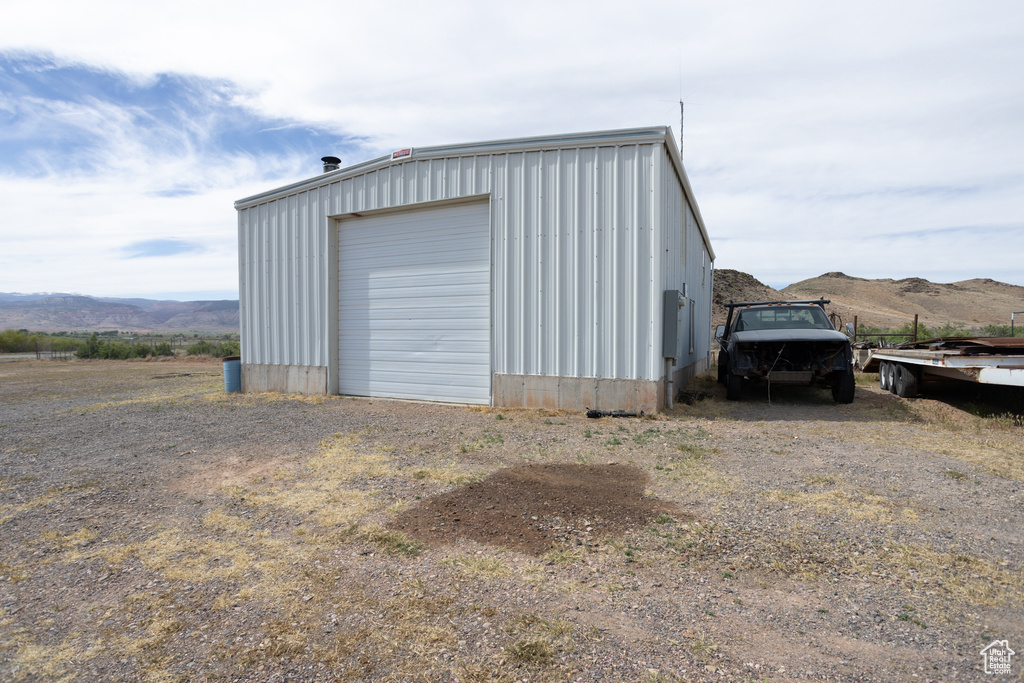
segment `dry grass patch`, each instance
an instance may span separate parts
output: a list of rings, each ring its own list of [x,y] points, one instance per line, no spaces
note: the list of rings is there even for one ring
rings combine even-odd
[[[569,564],[578,563],[584,561],[585,555],[583,548],[574,548],[570,549],[564,548],[556,548],[544,555],[543,559],[556,564]]]
[[[17,663],[17,670],[9,680],[14,683],[44,680],[56,683],[63,683],[78,680],[79,676],[73,672],[75,662],[81,658],[79,650],[66,642],[55,645],[41,645],[37,643],[16,641],[0,647],[0,653],[9,648],[16,648],[12,654],[12,660]]]
[[[898,578],[903,585],[921,590],[931,590],[961,602],[994,606],[1010,604],[1024,605],[1024,570],[1007,562],[997,563],[962,553],[936,550],[926,545],[894,543],[866,555],[865,560],[857,565],[862,574],[880,570]],[[867,565],[873,561],[875,566]]]
[[[30,576],[25,568],[14,565],[4,561],[0,561],[0,581],[8,581],[15,584],[22,582]]]
[[[659,485],[658,489],[678,491],[681,486],[689,490],[699,490],[704,493],[726,494],[732,491],[736,485],[733,480],[719,472],[711,463],[711,456],[717,452],[712,446],[701,442],[681,441],[675,444],[676,453],[671,453],[665,456],[659,456],[653,468],[654,479]]]
[[[481,475],[467,471],[454,461],[449,461],[445,464],[403,469],[401,473],[409,476],[414,480],[440,483],[446,485],[458,486],[477,481],[481,479]]]
[[[871,522],[877,524],[890,524],[897,521],[913,523],[919,521],[918,513],[910,507],[903,507],[898,503],[872,491],[848,492],[840,487],[826,491],[812,492],[775,490],[766,493],[765,497],[769,500],[803,508],[809,508],[823,514]]]
[[[147,405],[163,403],[172,403],[197,398],[204,401],[215,400],[229,400],[233,395],[224,393],[220,380],[212,378],[202,382],[191,382],[183,386],[169,390],[164,386],[157,387],[145,392],[134,392],[131,398],[101,402],[73,408],[64,412],[80,414],[97,412],[113,408],[135,405]]]
[[[207,513],[203,520],[203,525],[210,528],[236,534],[248,533],[252,529],[253,525],[250,521],[235,515],[229,514],[220,508],[216,508]]]
[[[418,557],[423,551],[425,547],[422,543],[412,540],[402,531],[376,528],[365,531],[362,535],[363,538],[376,544],[389,555],[395,555],[407,557]]]
[[[315,517],[320,524],[329,528],[349,525],[360,520],[378,508],[381,502],[376,491],[353,488],[350,484],[394,476],[397,471],[391,467],[389,457],[377,452],[362,452],[356,449],[359,437],[340,433],[322,441],[322,452],[310,458],[300,469],[279,472],[274,476],[275,485],[264,485],[261,480],[246,486],[232,486],[224,490],[228,495],[254,509],[279,508],[300,514]]]
[[[505,576],[511,573],[510,567],[501,559],[492,555],[482,554],[466,555],[441,559],[440,564],[454,567],[464,576],[470,578],[492,578]]]
[[[971,463],[978,469],[1003,478],[1024,481],[1024,437],[1024,433],[1018,434],[994,435],[990,432],[974,435],[961,432],[938,436],[933,435],[923,436],[914,443],[918,447]]]
[[[40,535],[40,540],[55,549],[60,550],[64,550],[86,544],[86,545],[97,537],[97,533],[90,529],[84,527],[70,534],[62,534],[56,531],[50,530],[43,531]]]
[[[61,496],[59,492],[54,490],[49,490],[43,494],[29,499],[22,503],[6,504],[0,504],[0,525],[4,524],[14,518],[28,511],[50,505],[58,501]]]
[[[573,637],[578,630],[576,624],[562,617],[557,617],[551,620],[546,619],[532,612],[522,614],[507,622],[502,630],[515,640],[504,648],[505,657],[513,662],[538,667],[549,667],[556,664],[559,653],[572,650],[576,647]]]

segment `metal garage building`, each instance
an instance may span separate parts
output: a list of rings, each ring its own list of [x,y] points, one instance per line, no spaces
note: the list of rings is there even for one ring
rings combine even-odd
[[[655,127],[405,150],[238,201],[238,223],[243,391],[274,391],[391,397],[504,406],[654,410],[665,405],[674,386],[706,368],[709,357],[713,251],[669,127]]]

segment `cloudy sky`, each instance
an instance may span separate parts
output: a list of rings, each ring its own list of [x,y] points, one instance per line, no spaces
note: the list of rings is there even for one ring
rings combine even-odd
[[[838,3],[809,1],[666,2],[452,1],[379,3],[303,0],[286,3],[179,0],[174,3],[46,1],[6,7],[0,43],[0,292],[73,291],[92,295],[192,299],[237,296],[235,200],[320,173],[319,157],[333,153],[348,166],[402,147],[668,124],[679,136],[679,98],[685,99],[684,162],[717,254],[716,267],[742,270],[778,287],[832,270],[867,278],[921,277],[944,283],[983,276],[1024,286],[1024,4],[1017,0]]]

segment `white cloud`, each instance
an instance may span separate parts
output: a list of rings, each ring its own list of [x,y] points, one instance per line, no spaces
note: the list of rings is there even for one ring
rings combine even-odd
[[[552,133],[666,124],[678,131],[678,97],[686,96],[686,164],[719,259],[716,266],[737,268],[778,284],[838,269],[861,277],[997,278],[1023,285],[1024,191],[1024,84],[1018,73],[1024,58],[1024,5],[1008,0],[979,4],[869,1],[855,5],[799,1],[764,3],[632,2],[419,3],[408,0],[383,4],[332,1],[180,3],[161,7],[103,0],[95,3],[51,2],[43,13],[29,5],[9,10],[0,30],[0,49],[26,50],[122,72],[140,86],[157,84],[157,74],[172,73],[224,81],[226,104],[242,105],[284,133],[291,122],[359,139],[345,146],[326,135],[319,143],[331,148],[225,150],[215,138],[226,131],[220,108],[196,108],[176,124],[139,128],[148,111],[100,99],[60,109],[53,99],[0,98],[0,116],[11,107],[36,107],[36,129],[84,130],[97,137],[92,175],[62,171],[59,159],[44,159],[42,177],[0,177],[0,197],[18,229],[3,229],[11,264],[34,262],[33,269],[16,269],[20,289],[73,287],[116,294],[124,285],[104,264],[125,245],[155,236],[203,242],[208,251],[175,261],[198,289],[234,288],[234,200],[317,172],[317,156],[333,152],[351,164],[394,148]],[[25,226],[42,226],[51,238],[27,236]],[[82,263],[47,269],[46,262],[66,264],[65,253]],[[73,273],[85,284],[53,282]],[[979,226],[974,233],[948,232],[961,226]],[[148,275],[128,269],[128,282]],[[0,289],[14,287],[5,272]]]

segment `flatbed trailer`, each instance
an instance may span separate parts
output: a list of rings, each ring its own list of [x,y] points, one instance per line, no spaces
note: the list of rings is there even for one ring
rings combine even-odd
[[[956,380],[987,384],[1024,387],[1024,338],[1008,338],[958,337],[932,339],[901,344],[890,348],[869,348],[855,350],[862,372],[878,372],[880,386],[902,397],[914,397],[923,382],[931,380]]]

